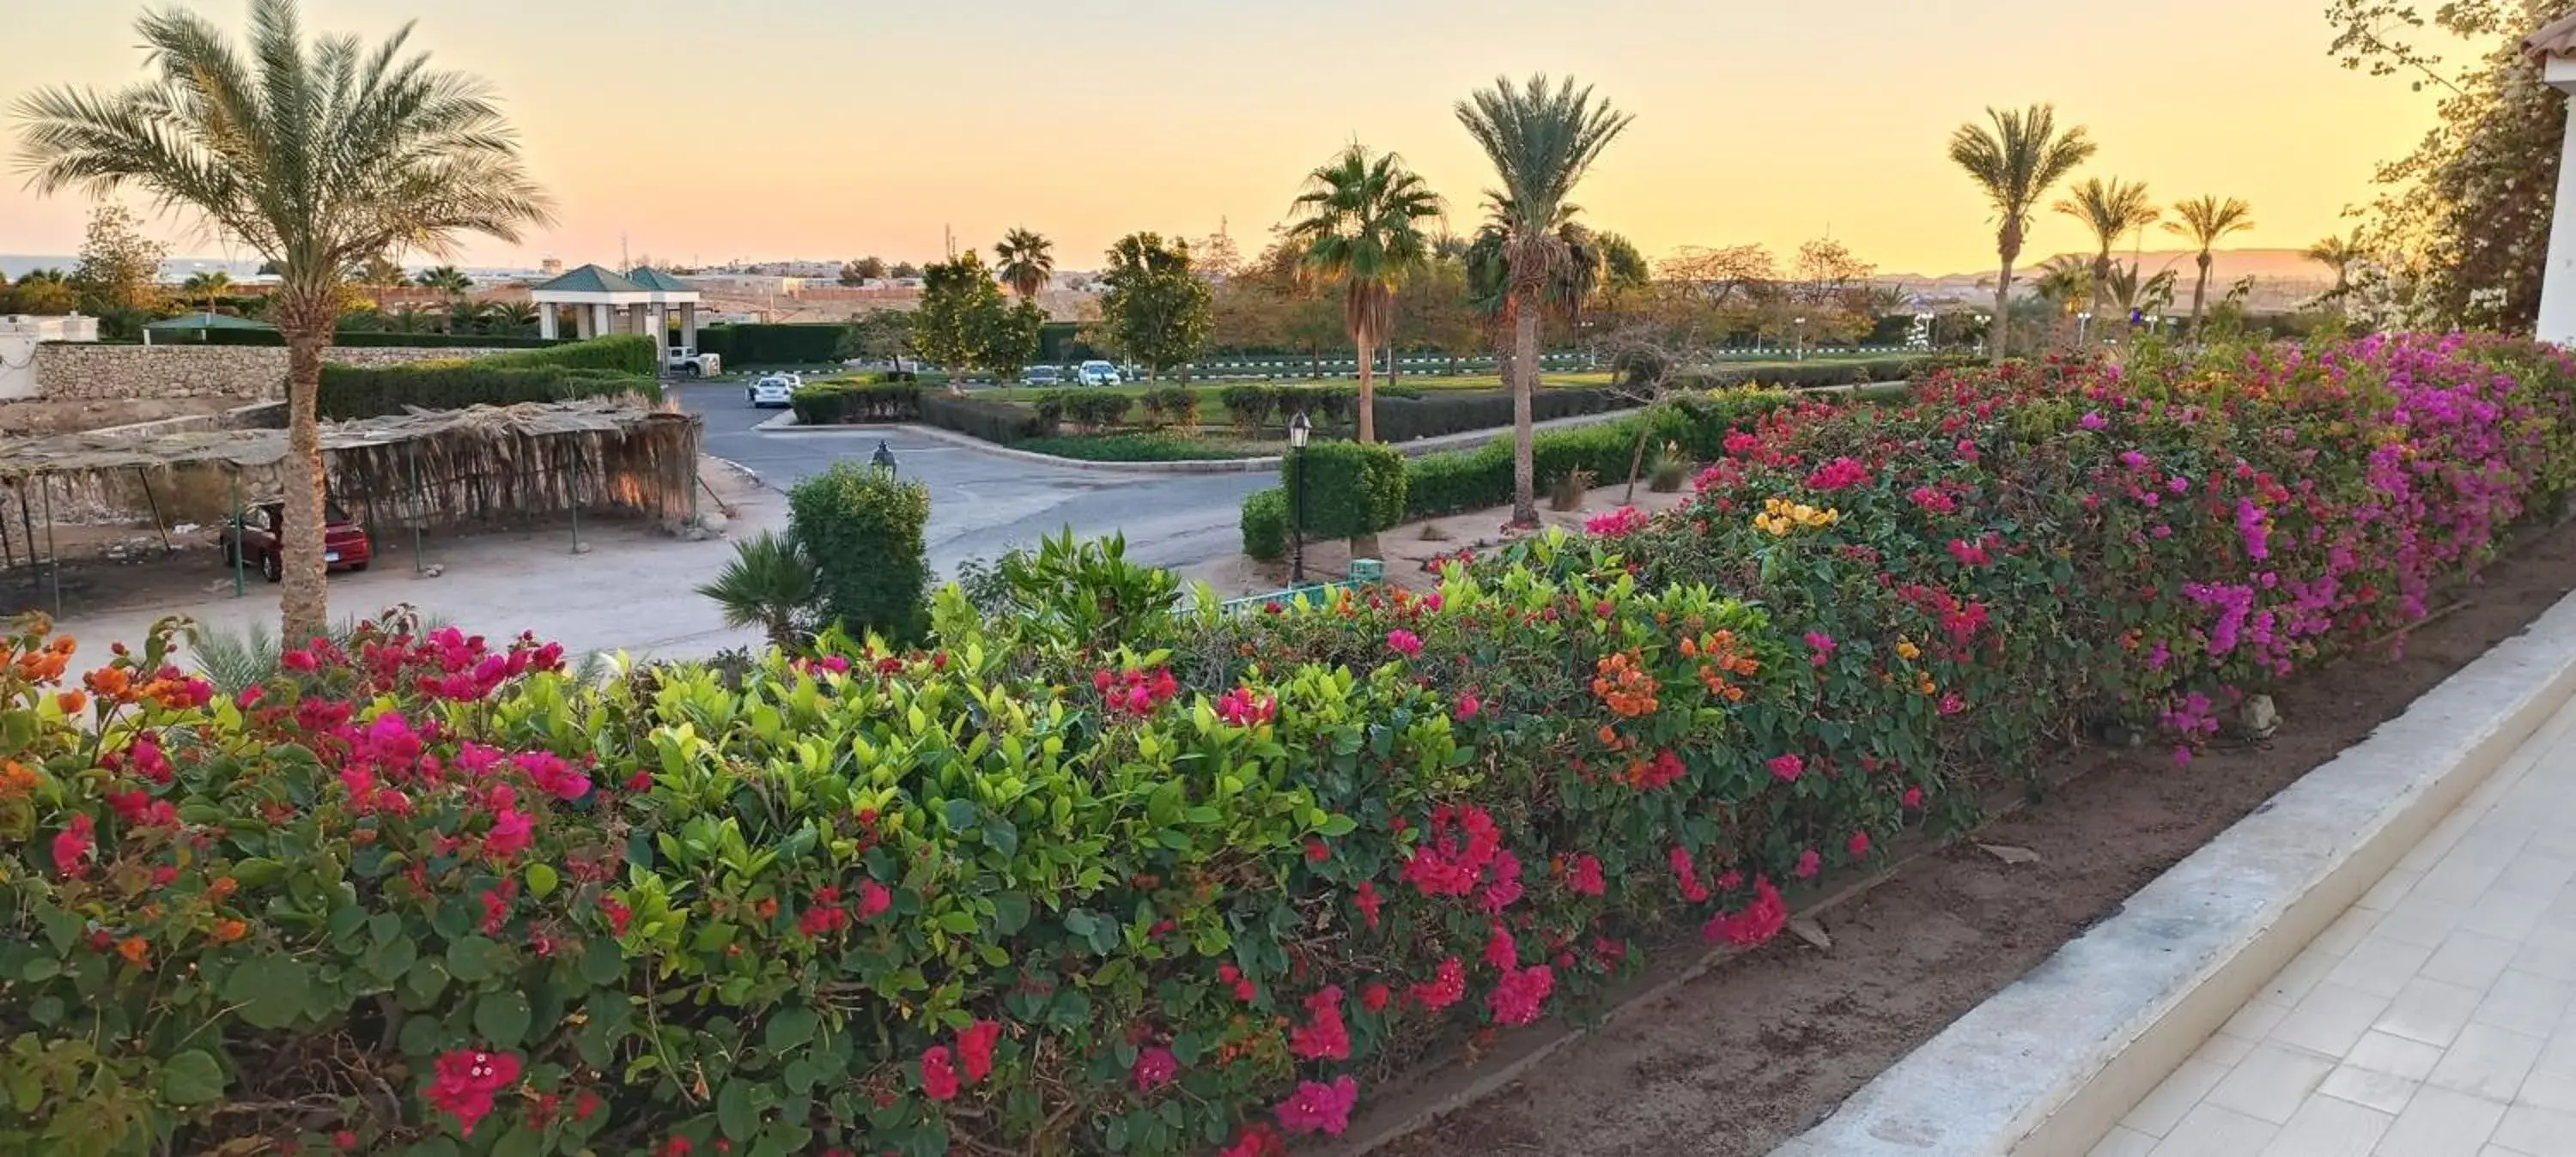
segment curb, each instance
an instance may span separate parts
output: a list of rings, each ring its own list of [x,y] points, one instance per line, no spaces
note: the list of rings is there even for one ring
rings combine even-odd
[[[1773,1157],[2050,1157],[2084,1154],[2285,964],[2361,896],[2576,695],[2576,596],[2570,596],[2410,705],[2403,714],[2305,776],[2129,898],[2116,912],[1876,1077],[1819,1125],[1774,1150]]]

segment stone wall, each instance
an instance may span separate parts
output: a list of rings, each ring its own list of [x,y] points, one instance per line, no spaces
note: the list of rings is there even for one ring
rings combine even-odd
[[[282,347],[177,345],[167,346],[107,345],[67,342],[39,345],[35,351],[35,396],[28,400],[0,402],[0,436],[56,433],[216,412],[282,397],[289,353]],[[371,367],[441,359],[469,359],[503,351],[473,348],[337,347],[325,352],[328,362]]]

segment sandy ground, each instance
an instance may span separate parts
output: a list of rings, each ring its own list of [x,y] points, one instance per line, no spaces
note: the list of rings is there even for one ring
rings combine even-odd
[[[1511,511],[1509,504],[1402,525],[1378,536],[1388,581],[1422,592],[1438,587],[1437,562],[1467,549],[1482,553],[1511,541],[1505,530]],[[1288,585],[1289,563],[1263,563],[1237,553],[1178,570],[1184,581],[1205,581],[1221,598],[1238,598],[1283,589]],[[1555,511],[1543,494],[1539,505],[1542,525],[1581,533],[1586,520],[1621,507],[1627,490],[1625,481],[1589,491],[1582,507],[1573,511]],[[1307,543],[1305,558],[1308,581],[1332,581],[1347,577],[1351,556],[1348,540],[1320,540]],[[1691,492],[1654,493],[1641,481],[1635,491],[1633,505],[1652,515],[1685,504]]]
[[[387,533],[368,572],[331,575],[331,611],[335,619],[368,616],[392,605],[407,604],[468,629],[502,635],[532,628],[578,653],[626,651],[639,655],[687,657],[758,642],[756,630],[725,628],[713,604],[691,589],[713,577],[734,556],[730,537],[785,523],[783,494],[758,487],[714,460],[705,460],[701,475],[736,512],[726,537],[691,542],[633,518],[585,518],[579,526],[584,552],[576,554],[569,521],[466,535],[428,535],[416,560],[409,534]],[[214,628],[237,631],[255,623],[275,628],[279,589],[251,572],[236,597],[234,577],[212,545],[212,531],[173,539],[183,549],[165,556],[150,528],[92,528],[87,537],[126,545],[128,562],[65,563],[60,623],[75,635],[96,639],[137,640],[157,618],[182,613]],[[20,572],[0,582],[0,613],[56,609],[50,574],[30,581]]]
[[[1757,1157],[1824,1116],[1890,1063],[2044,959],[2142,886],[2290,783],[2401,712],[2417,697],[2546,610],[2576,584],[2576,524],[2540,534],[2462,593],[2460,609],[2416,630],[2397,659],[2384,646],[2294,681],[2276,697],[2286,723],[2272,741],[2208,754],[2179,769],[2160,751],[2077,750],[2055,769],[2068,780],[2047,799],[1992,822],[1977,839],[2037,851],[2039,862],[2014,867],[1970,846],[1937,851],[1901,866],[1890,880],[1822,916],[1832,947],[1821,950],[1789,936],[1732,961],[1548,1058],[1540,1072],[1379,1151],[1399,1157],[1493,1154],[1605,1157]],[[1371,1111],[1396,1115],[1464,1079],[1457,1069],[1426,1072],[1408,1092],[1389,1087]],[[1661,954],[1668,969],[1697,955],[1686,947]]]

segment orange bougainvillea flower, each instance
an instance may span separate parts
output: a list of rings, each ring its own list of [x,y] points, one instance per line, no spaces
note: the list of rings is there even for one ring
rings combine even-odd
[[[127,700],[130,687],[130,677],[124,669],[113,667],[104,667],[88,672],[83,679],[84,684],[104,701],[121,702]]]
[[[65,715],[74,715],[79,713],[87,706],[87,695],[82,691],[76,689],[63,691],[57,694],[56,701],[59,708]]]
[[[0,762],[0,795],[16,794],[31,791],[36,787],[39,781],[36,774],[15,761]]]
[[[212,939],[219,944],[231,943],[244,937],[247,932],[247,923],[239,919],[225,918],[214,922],[211,931]]]
[[[142,936],[129,936],[117,944],[116,950],[119,955],[131,964],[141,968],[146,965],[148,958],[148,944]]]
[[[1653,675],[1640,667],[1635,657],[1626,652],[1604,657],[1596,662],[1596,677],[1592,684],[1594,692],[1618,716],[1633,718],[1653,713],[1659,706],[1656,696],[1660,688]]]

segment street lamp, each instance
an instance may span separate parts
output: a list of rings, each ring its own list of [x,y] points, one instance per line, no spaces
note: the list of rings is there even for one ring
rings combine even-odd
[[[1303,517],[1306,474],[1303,459],[1312,429],[1307,414],[1301,411],[1292,416],[1288,426],[1288,437],[1293,459],[1291,468],[1295,476],[1292,488],[1292,559],[1291,586],[1303,586],[1305,579],[1303,560]]]
[[[1804,357],[1804,329],[1808,320],[1802,315],[1794,319],[1794,323],[1797,327],[1796,336],[1797,341],[1794,359],[1802,361]]]
[[[887,442],[881,439],[879,444],[870,460],[871,471],[881,480],[890,483],[896,480],[898,472],[898,463]]]

